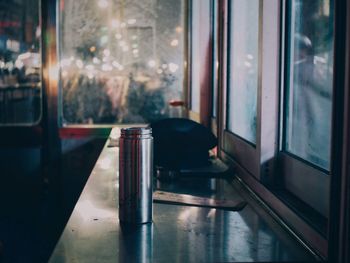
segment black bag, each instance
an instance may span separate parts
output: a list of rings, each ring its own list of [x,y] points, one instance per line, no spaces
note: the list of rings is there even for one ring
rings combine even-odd
[[[170,170],[175,170],[191,168],[195,168],[207,165],[209,161],[209,150],[213,148],[217,145],[217,139],[211,131],[202,125],[189,119],[177,118],[170,118],[158,121],[151,124],[150,125],[154,139],[154,161],[155,165],[163,167]]]

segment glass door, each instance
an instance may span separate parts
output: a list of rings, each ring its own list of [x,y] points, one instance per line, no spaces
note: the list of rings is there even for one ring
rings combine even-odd
[[[282,168],[284,177],[284,185],[288,190],[324,216],[328,217],[329,195],[329,182],[332,115],[333,65],[334,44],[333,25],[333,2],[329,0],[317,1],[308,1],[294,0],[289,2],[286,10],[287,22],[285,64],[286,66],[282,107],[283,117],[281,151]]]

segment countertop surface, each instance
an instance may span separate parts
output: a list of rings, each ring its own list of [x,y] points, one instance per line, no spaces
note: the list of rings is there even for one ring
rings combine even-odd
[[[169,191],[205,197],[225,198],[232,200],[244,200],[249,203],[243,210],[236,212],[215,209],[155,203],[153,207],[153,223],[131,228],[120,227],[118,215],[118,147],[109,147],[107,142],[91,174],[50,259],[50,263],[67,262],[101,263],[106,262],[247,262],[262,261],[266,262],[311,261],[315,260],[309,252],[305,249],[260,207],[249,195],[236,178],[229,182],[223,179],[184,179],[161,183],[155,179],[154,188]]]

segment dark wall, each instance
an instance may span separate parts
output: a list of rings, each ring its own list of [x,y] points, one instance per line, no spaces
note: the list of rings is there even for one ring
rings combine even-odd
[[[66,139],[61,141],[61,156],[57,173],[49,175],[52,170],[42,166],[41,157],[41,148],[0,148],[0,262],[29,262],[38,263],[47,261],[66,223],[98,157],[107,139],[89,139]]]

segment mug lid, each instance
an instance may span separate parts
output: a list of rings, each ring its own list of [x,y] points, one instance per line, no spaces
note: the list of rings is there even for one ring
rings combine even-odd
[[[121,131],[121,136],[130,136],[147,135],[151,135],[152,133],[152,128],[148,127],[131,127],[127,128],[122,128]]]

